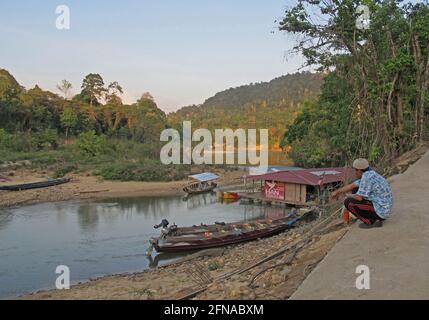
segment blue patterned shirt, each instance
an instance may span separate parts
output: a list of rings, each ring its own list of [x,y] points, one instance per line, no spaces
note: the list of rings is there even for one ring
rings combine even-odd
[[[391,188],[387,180],[375,171],[371,169],[371,170],[364,172],[361,179],[355,181],[354,183],[359,189],[356,194],[372,202],[375,210],[378,216],[384,219],[386,219],[390,214],[391,209],[393,205],[393,197]]]

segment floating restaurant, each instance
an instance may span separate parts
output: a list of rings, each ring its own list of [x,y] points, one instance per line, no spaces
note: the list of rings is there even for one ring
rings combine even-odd
[[[274,172],[258,175],[254,175],[245,177],[245,185],[247,192],[240,193],[241,198],[253,201],[267,203],[278,203],[297,206],[306,206],[322,204],[326,203],[329,199],[330,193],[346,182],[352,179],[354,175],[353,169],[339,167],[337,168],[303,169]]]

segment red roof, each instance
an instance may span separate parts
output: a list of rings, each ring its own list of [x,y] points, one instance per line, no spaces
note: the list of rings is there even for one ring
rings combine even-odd
[[[262,175],[248,176],[247,179],[250,180],[256,180],[273,181],[289,183],[309,185],[315,186],[327,184],[337,182],[342,182],[354,177],[354,170],[349,168],[320,168],[316,169],[304,169],[289,171],[282,171],[264,174]]]

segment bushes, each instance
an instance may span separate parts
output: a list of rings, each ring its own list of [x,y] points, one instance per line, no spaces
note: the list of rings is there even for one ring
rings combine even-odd
[[[56,150],[58,147],[58,134],[56,130],[52,129],[46,129],[42,131],[34,134],[33,133],[32,140],[32,144],[37,150],[48,149],[50,148]]]
[[[73,165],[66,165],[66,166],[56,170],[54,174],[54,178],[61,178],[65,176],[65,175],[78,169],[77,166]]]
[[[109,165],[99,170],[94,171],[94,175],[98,175],[107,180],[134,181],[165,181],[180,180],[185,178],[187,174],[187,169],[183,166],[166,166],[157,161],[151,160],[145,160],[145,161],[137,164],[133,163]]]
[[[82,153],[85,155],[89,156],[94,157],[101,154],[106,148],[106,142],[104,136],[97,136],[95,132],[96,131],[89,131],[81,134],[79,136],[77,140],[77,145]]]
[[[43,150],[51,149],[56,150],[59,144],[57,131],[53,129],[46,129],[42,131],[31,134],[27,133],[17,133],[11,134],[7,133],[4,129],[0,129],[0,148],[6,150],[14,152],[27,152]]]
[[[0,141],[0,147],[5,150],[12,152],[30,152],[35,150],[33,145],[33,141],[31,135],[23,133],[19,133],[11,134],[8,133],[3,130],[1,134]]]
[[[5,150],[9,140],[9,135],[7,133],[4,129],[0,128],[0,148]]]

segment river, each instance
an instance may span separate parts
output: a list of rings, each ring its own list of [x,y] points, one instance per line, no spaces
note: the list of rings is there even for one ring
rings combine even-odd
[[[203,194],[183,201],[181,197],[164,197],[111,199],[104,201],[78,201],[40,204],[10,209],[0,210],[0,298],[9,298],[41,289],[55,288],[55,279],[59,276],[55,272],[58,265],[67,265],[70,270],[70,280],[74,283],[109,274],[140,271],[177,259],[181,255],[159,255],[154,258],[146,257],[146,251],[149,245],[149,239],[160,233],[152,227],[164,218],[181,226],[186,226],[203,223],[211,224],[217,221],[230,222],[254,219],[265,216],[276,217],[284,216],[286,209],[233,203],[228,205],[217,202],[215,194]]]

